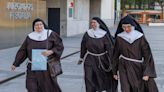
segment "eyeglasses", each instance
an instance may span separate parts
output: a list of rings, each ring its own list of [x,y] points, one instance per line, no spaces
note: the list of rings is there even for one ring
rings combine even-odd
[[[122,25],[123,30],[124,29],[128,28],[128,29],[132,27],[131,25]]]

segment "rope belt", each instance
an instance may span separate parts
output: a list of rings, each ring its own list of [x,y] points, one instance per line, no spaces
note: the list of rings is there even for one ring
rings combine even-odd
[[[143,57],[142,60],[139,60],[126,57],[121,54],[119,57],[119,59],[123,58],[124,59],[130,61],[142,63],[143,61]]]
[[[87,50],[87,51],[83,58],[79,59],[84,62],[89,54],[93,56],[95,56],[99,57],[106,54],[108,52],[106,51],[102,53],[98,54],[97,54],[90,52]]]
[[[109,72],[111,69],[110,65],[111,65],[111,63],[109,57],[108,58],[109,64],[110,64],[107,70],[106,68],[105,70],[105,68],[102,63],[100,57],[101,56],[105,55],[105,54],[109,52],[106,51],[102,53],[98,54],[97,54],[90,52],[87,50],[87,51],[83,58],[79,59],[82,60],[84,63],[88,55],[90,55],[98,57],[99,63],[99,67],[102,67],[103,70],[107,72]]]

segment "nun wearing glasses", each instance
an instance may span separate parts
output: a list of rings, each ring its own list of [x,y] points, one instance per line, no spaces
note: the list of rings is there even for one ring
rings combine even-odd
[[[112,69],[114,75],[113,76],[116,80],[120,79],[121,89],[122,92],[158,92],[158,89],[156,84],[154,80],[155,77],[156,79],[156,72],[155,68],[154,61],[149,44],[145,37],[145,36],[142,29],[138,23],[129,15],[128,15],[121,19],[116,32],[115,37],[116,38],[114,47],[113,56],[112,62],[113,70]]]

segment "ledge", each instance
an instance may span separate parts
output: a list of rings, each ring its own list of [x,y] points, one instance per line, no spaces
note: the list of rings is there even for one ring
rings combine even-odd
[[[164,23],[148,23],[148,26],[164,26]]]

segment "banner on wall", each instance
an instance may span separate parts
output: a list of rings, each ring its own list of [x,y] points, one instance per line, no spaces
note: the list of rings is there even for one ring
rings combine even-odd
[[[47,18],[46,11],[47,10],[46,5],[46,1],[36,0],[0,0],[0,26],[7,27],[18,27],[18,26],[20,27],[30,25],[31,21],[35,18],[39,18],[38,17],[43,19],[44,21]]]
[[[32,12],[34,9],[33,4],[31,3],[15,2],[7,2],[7,3],[6,7],[9,12],[9,15],[10,19],[30,19],[32,16]]]

